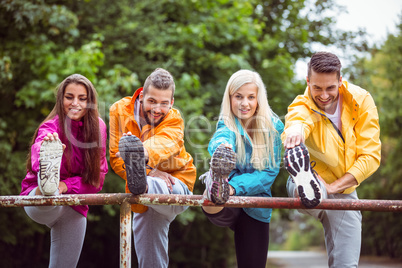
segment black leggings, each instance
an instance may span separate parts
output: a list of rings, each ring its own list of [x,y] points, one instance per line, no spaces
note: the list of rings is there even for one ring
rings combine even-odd
[[[213,224],[223,227],[228,227],[234,231],[235,244],[237,263],[239,268],[247,267],[260,268],[258,267],[265,268],[267,260],[267,256],[269,243],[269,223],[265,223],[252,218],[246,214],[242,208],[229,208],[225,207],[223,210],[215,214],[210,214],[204,211],[204,213]]]

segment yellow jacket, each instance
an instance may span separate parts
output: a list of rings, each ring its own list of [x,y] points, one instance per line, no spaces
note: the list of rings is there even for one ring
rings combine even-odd
[[[146,124],[141,131],[134,117],[134,107],[135,101],[143,88],[139,88],[132,97],[126,97],[113,104],[110,109],[110,139],[109,143],[110,157],[110,163],[113,171],[125,180],[127,180],[124,165],[124,161],[120,158],[116,157],[116,153],[119,151],[118,146],[120,139],[124,133],[130,132],[140,138],[149,154],[149,158],[148,165],[152,167],[170,174],[185,183],[192,192],[196,178],[196,169],[193,163],[193,159],[190,154],[186,152],[184,144],[184,123],[179,111],[173,108],[169,110],[166,116],[158,126],[154,127]],[[131,209],[135,212],[141,213],[146,211],[148,207],[138,204],[133,204]],[[126,193],[129,193],[128,187],[126,181]]]
[[[285,130],[282,135],[282,140],[285,140],[287,134],[297,132],[302,133],[305,143],[309,150],[311,161],[316,161],[316,165],[314,168],[323,179],[329,184],[341,177],[346,173],[350,173],[356,178],[358,185],[346,189],[343,193],[348,194],[354,191],[358,186],[363,181],[376,171],[380,165],[381,153],[380,131],[378,113],[373,99],[367,91],[353,84],[344,81],[340,89],[341,105],[341,130],[339,134],[337,129],[326,116],[324,112],[317,107],[311,97],[309,87],[306,88],[304,95],[299,95],[288,108],[288,113],[285,120]]]

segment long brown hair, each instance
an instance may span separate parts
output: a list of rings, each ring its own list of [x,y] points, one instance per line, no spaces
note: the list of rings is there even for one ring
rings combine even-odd
[[[50,113],[35,131],[31,143],[31,148],[38,134],[39,128],[42,124],[58,115],[59,119],[59,126],[61,131],[60,140],[66,145],[66,149],[64,153],[67,164],[67,170],[71,173],[71,158],[72,146],[73,144],[82,149],[84,154],[84,169],[81,175],[85,183],[98,187],[99,185],[101,148],[102,148],[99,125],[99,114],[97,106],[97,93],[95,88],[91,82],[85,77],[79,74],[74,74],[69,76],[58,85],[56,96],[56,104]],[[76,84],[83,85],[87,91],[87,111],[81,120],[83,124],[82,140],[77,141],[71,134],[71,119],[65,114],[63,102],[65,90],[69,84]],[[30,149],[27,158],[26,167],[28,171],[32,172],[31,153]]]

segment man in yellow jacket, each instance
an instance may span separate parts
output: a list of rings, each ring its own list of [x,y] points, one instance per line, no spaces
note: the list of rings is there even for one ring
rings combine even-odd
[[[150,193],[155,194],[176,194],[191,195],[193,190],[196,177],[196,170],[191,156],[184,147],[184,123],[179,111],[173,108],[175,85],[172,75],[166,70],[158,68],[147,77],[143,88],[138,89],[132,97],[126,97],[114,103],[110,109],[110,162],[114,171],[126,181],[126,192],[136,194]],[[170,224],[178,214],[182,213],[187,207],[180,206],[140,205],[131,205],[134,213],[133,223],[134,241],[139,267],[168,267],[168,233]]]
[[[286,116],[285,129],[282,138],[286,151],[284,159],[285,167],[290,174],[287,185],[287,189],[289,197],[299,197],[306,208],[312,208],[320,203],[321,199],[358,199],[356,188],[367,178],[377,170],[380,164],[381,149],[380,132],[377,109],[372,97],[366,90],[342,80],[340,73],[341,63],[336,55],[326,52],[319,52],[313,55],[308,65],[307,88],[304,95],[299,95],[288,108],[288,112]],[[361,243],[361,211],[344,211],[307,209],[300,212],[314,216],[320,220],[324,228],[329,267],[358,267]],[[310,165],[310,161],[315,164],[314,170]]]

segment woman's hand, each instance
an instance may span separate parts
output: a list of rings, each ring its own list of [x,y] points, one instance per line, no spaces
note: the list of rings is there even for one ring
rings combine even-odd
[[[43,141],[50,141],[59,140],[59,137],[57,132],[52,133],[54,134],[50,133],[49,133],[44,137]],[[62,144],[63,148],[63,152],[66,147],[66,145],[64,144]]]
[[[67,192],[68,188],[65,182],[61,181],[59,182],[59,186],[58,190],[59,188],[59,193],[62,194]]]
[[[229,190],[230,188],[229,195],[231,196],[235,195],[236,192],[233,186],[229,185]]]

